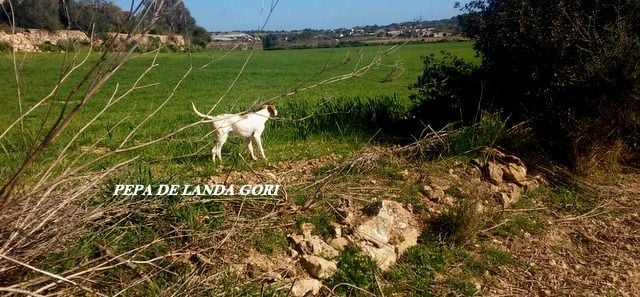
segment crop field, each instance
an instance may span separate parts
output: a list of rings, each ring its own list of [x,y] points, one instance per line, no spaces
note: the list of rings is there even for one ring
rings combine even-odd
[[[445,50],[471,60],[476,59],[470,42],[455,42],[412,45],[273,51],[210,51],[188,55],[183,53],[136,54],[126,62],[82,110],[49,151],[56,152],[62,148],[84,124],[101,112],[109,98],[124,96],[103,113],[77,137],[71,152],[82,150],[83,158],[91,159],[106,151],[132,147],[167,135],[198,120],[190,106],[191,101],[203,112],[215,108],[211,114],[239,112],[266,102],[276,104],[280,113],[279,121],[269,121],[264,137],[267,156],[272,162],[302,159],[334,153],[344,153],[358,148],[375,134],[375,129],[352,129],[341,127],[335,116],[325,121],[326,114],[335,113],[346,123],[357,117],[352,103],[358,101],[358,108],[393,108],[395,114],[401,114],[409,105],[410,84],[414,83],[422,68],[421,56]],[[131,150],[95,163],[96,168],[103,168],[123,159],[138,156],[138,170],[163,179],[179,176],[183,179],[214,174],[216,167],[211,166],[210,151],[213,138],[207,125],[201,124],[185,129],[169,138],[139,150]],[[43,132],[40,128],[45,118],[45,126],[55,120],[68,93],[99,56],[93,53],[85,63],[65,81],[55,95],[14,127],[0,143],[2,150],[0,176],[5,177],[15,169],[24,153]],[[85,52],[17,54],[20,91],[23,111],[28,109],[52,91],[63,69],[84,59]],[[0,122],[3,131],[16,120],[19,110],[12,56],[4,53],[0,58],[0,97],[3,101]],[[244,148],[238,139],[232,139],[224,148],[225,165],[237,161],[236,155]],[[55,154],[46,152],[39,163],[46,164]],[[25,133],[17,133],[23,126]],[[139,78],[135,89],[130,89]],[[393,103],[390,107],[382,101]],[[326,82],[337,78],[336,82]]]

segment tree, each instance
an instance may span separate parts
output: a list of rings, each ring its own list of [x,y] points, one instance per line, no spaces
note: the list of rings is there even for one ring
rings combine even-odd
[[[278,46],[278,39],[277,35],[271,33],[266,35],[265,35],[262,40],[263,44],[263,49],[276,49]]]
[[[640,129],[640,63],[640,1],[632,0],[608,1],[588,0],[584,1],[574,0],[563,1],[549,0],[474,0],[464,7],[467,14],[460,18],[465,33],[476,41],[474,46],[482,60],[481,66],[470,74],[482,83],[481,108],[502,112],[515,122],[527,121],[531,124],[537,137],[549,151],[560,159],[569,160],[574,165],[580,165],[581,160],[602,160],[605,155],[612,156],[611,148],[637,148]],[[473,104],[464,108],[477,109]]]
[[[122,11],[117,5],[105,0],[81,0],[77,1],[66,1],[66,8],[61,5],[61,10],[60,17],[63,23],[68,25],[73,29],[89,32],[93,29],[95,33],[120,32],[126,27],[126,22],[129,18],[129,13]]]
[[[40,28],[48,30],[59,30],[62,26],[59,17],[59,5],[58,0],[24,0],[20,1],[16,1],[13,6],[13,13],[15,17],[16,25],[25,28]]]
[[[202,48],[206,48],[206,47],[211,41],[211,36],[208,31],[202,27],[198,26],[196,26],[193,30],[191,41],[191,43],[195,46]]]

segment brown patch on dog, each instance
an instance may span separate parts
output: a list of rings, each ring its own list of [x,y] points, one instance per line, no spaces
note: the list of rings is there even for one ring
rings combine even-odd
[[[243,113],[245,114],[241,114],[240,117],[239,115],[240,119],[244,119],[248,118],[249,114],[247,113]]]
[[[272,118],[277,116],[277,111],[273,105],[266,105],[263,107],[266,107],[269,113]]]

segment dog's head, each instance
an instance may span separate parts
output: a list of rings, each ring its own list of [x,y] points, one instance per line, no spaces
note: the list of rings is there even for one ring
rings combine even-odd
[[[278,112],[274,105],[267,104],[263,106],[263,109],[267,109],[268,113],[269,111],[270,118],[274,118],[278,116]]]

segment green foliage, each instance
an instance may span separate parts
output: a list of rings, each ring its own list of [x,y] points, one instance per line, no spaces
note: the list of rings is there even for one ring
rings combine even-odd
[[[449,207],[430,224],[433,232],[441,236],[448,243],[455,246],[464,246],[473,241],[477,233],[480,229],[482,222],[476,208],[477,204],[474,199],[458,195],[453,205]]]
[[[70,28],[87,32],[93,31],[97,34],[102,34],[112,32],[120,32],[125,31],[130,25],[127,21],[131,21],[129,13],[124,11],[119,7],[110,1],[100,0],[80,0],[78,1],[68,1],[61,3],[60,10],[60,18],[63,24],[68,25]],[[66,10],[62,5],[67,4]]]
[[[390,270],[384,273],[384,278],[388,284],[385,289],[387,295],[394,293],[400,293],[409,294],[409,296],[437,296],[431,289],[439,283],[435,275],[441,275],[447,272],[449,265],[446,255],[446,247],[440,246],[431,233],[426,232],[421,235],[418,245],[408,248],[401,257],[396,265],[392,266]]]
[[[429,123],[436,128],[440,128],[452,122],[459,122],[470,125],[478,113],[479,104],[482,94],[479,82],[476,78],[477,65],[443,50],[440,55],[431,54],[423,57],[423,71],[411,88],[418,92],[410,96],[414,106],[411,113],[428,125]]]
[[[66,49],[62,46],[57,44],[53,44],[47,41],[43,43],[38,45],[38,48],[43,52],[60,52],[65,50]]]
[[[284,251],[288,245],[287,238],[286,234],[280,230],[269,229],[265,231],[258,234],[254,240],[254,246],[262,253],[268,255],[272,255],[277,252]]]
[[[494,248],[488,247],[483,250],[484,255],[486,259],[490,265],[510,265],[515,263],[513,256],[509,252]]]
[[[377,292],[377,287],[376,274],[380,273],[377,264],[369,256],[364,254],[356,246],[350,245],[341,253],[337,266],[339,270],[325,283],[331,288],[339,284],[344,283],[350,284],[370,292]],[[348,286],[339,286],[336,290],[337,293],[349,296],[366,296],[360,291]]]
[[[337,99],[320,103],[305,101],[291,101],[284,105],[280,108],[281,112],[294,119],[300,119],[293,122],[280,122],[276,123],[276,127],[283,126],[296,131],[296,135],[304,139],[315,133],[333,131],[340,134],[358,131],[376,132],[379,128],[390,128],[392,123],[399,119],[406,109],[396,97],[387,96],[389,97],[371,98],[364,98],[360,97]]]
[[[63,27],[59,17],[59,0],[24,0],[22,1],[16,1],[13,5],[13,14],[15,17],[16,25],[25,28],[39,28],[49,30],[57,30]],[[2,6],[6,7],[7,5]]]
[[[192,32],[191,40],[191,44],[194,46],[202,48],[206,48],[206,47],[211,41],[211,35],[204,28],[199,26],[195,26]]]
[[[333,234],[333,230],[330,224],[336,219],[334,213],[330,211],[326,210],[318,210],[317,212],[301,215],[296,217],[295,219],[298,224],[307,223],[313,224],[315,228],[314,232],[320,236],[326,238],[330,238]]]
[[[640,2],[634,0],[612,1],[590,1],[476,0],[470,2],[466,7],[469,13],[463,22],[468,34],[476,39],[475,47],[483,60],[479,75],[484,84],[486,107],[501,110],[511,115],[513,121],[531,120],[537,136],[546,139],[547,146],[558,158],[575,162],[583,155],[591,156],[590,152],[595,148],[611,146],[619,141],[624,141],[628,147],[638,149],[637,136],[640,131],[640,66],[637,62],[640,58]]]
[[[464,154],[485,146],[493,146],[506,137],[506,123],[500,117],[500,113],[492,113],[483,112],[479,120],[475,125],[469,126],[464,126],[458,129],[451,129],[448,135],[448,141],[451,153],[455,155]]]
[[[13,48],[10,43],[2,41],[0,43],[0,52],[10,52],[14,49]]]
[[[278,47],[278,37],[274,34],[268,34],[262,37],[263,49],[268,50],[273,49],[277,49]]]
[[[539,233],[543,228],[543,223],[537,215],[520,214],[508,219],[508,221],[504,224],[500,226],[495,229],[494,234],[504,237],[519,236],[526,232],[533,234]]]
[[[477,289],[474,284],[465,279],[459,278],[452,278],[450,279],[449,280],[449,284],[452,290],[455,292],[464,296],[472,296],[476,295],[477,291]]]
[[[83,0],[69,1],[47,0],[23,0],[14,2],[13,7],[17,26],[25,28],[34,28],[50,30],[56,30],[67,28],[88,32],[92,32],[100,36],[106,37],[105,33],[117,33],[130,31],[137,18],[127,11],[123,11],[120,7],[111,1],[103,0]],[[171,0],[164,3],[159,13],[161,17],[149,32],[153,34],[179,34],[184,36],[187,43],[191,42],[195,47],[204,48],[211,40],[207,30],[195,24],[197,23],[181,0]],[[10,24],[9,20],[1,12],[0,23],[6,25]],[[146,51],[156,49],[156,48],[142,49]],[[150,4],[142,2],[145,6]],[[142,21],[152,21],[148,19]]]
[[[213,215],[212,213],[220,210],[221,206],[216,203],[204,203],[202,204],[192,204],[181,206],[169,206],[167,216],[168,221],[185,229],[195,232],[204,232],[219,228],[222,224],[221,220]]]

